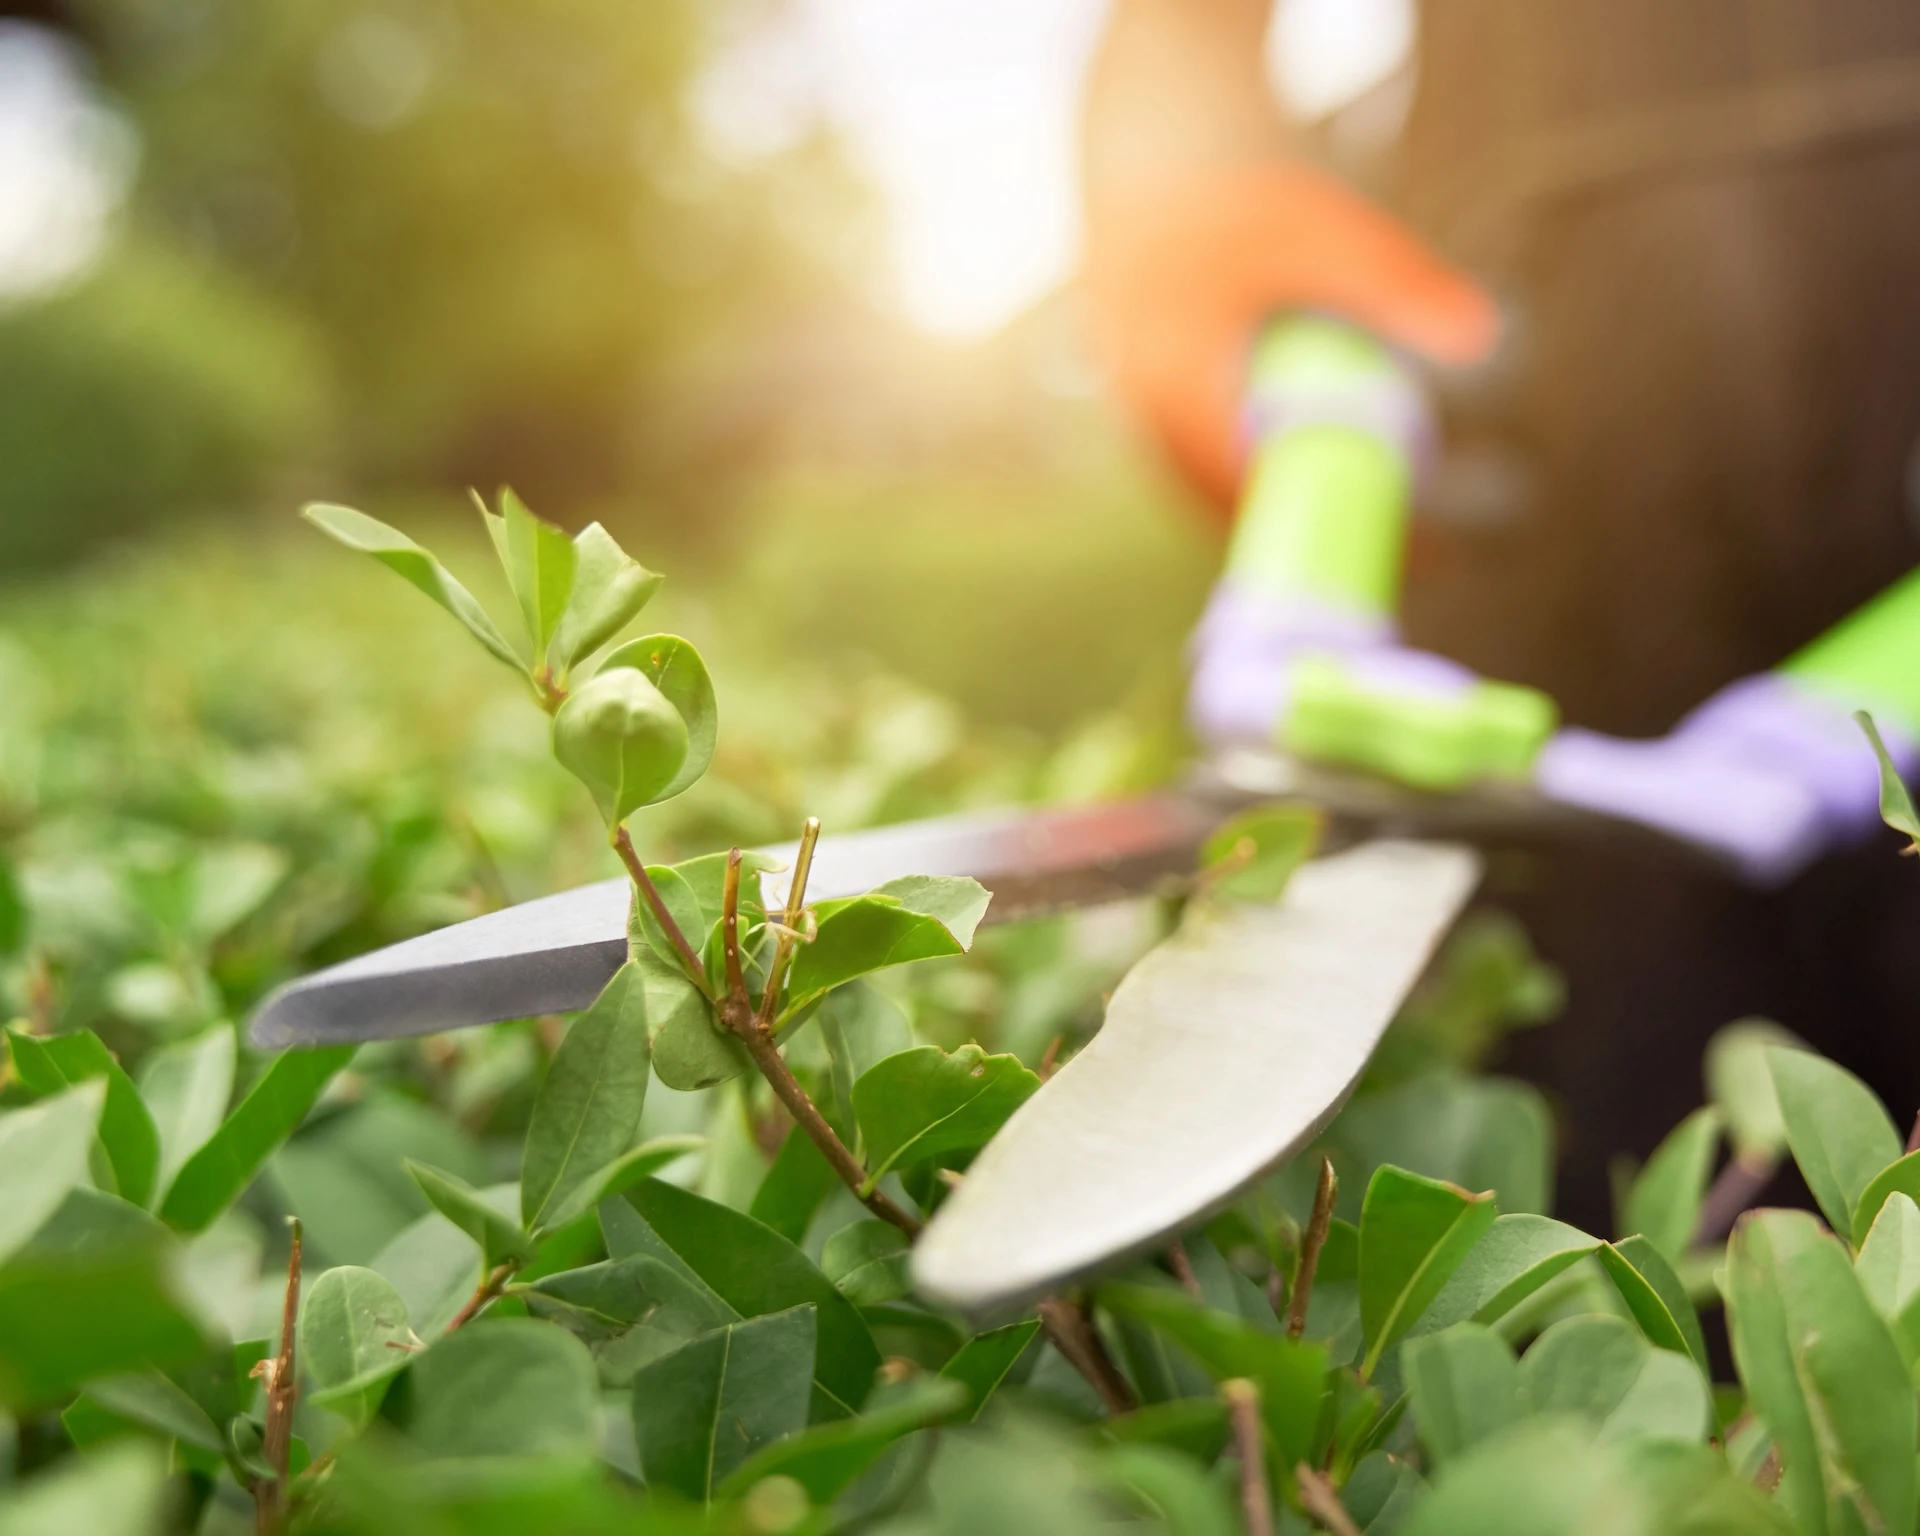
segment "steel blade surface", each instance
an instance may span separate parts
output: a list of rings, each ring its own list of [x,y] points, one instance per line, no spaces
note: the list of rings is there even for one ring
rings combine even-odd
[[[1480,858],[1465,847],[1381,839],[1313,862],[1298,872],[1280,901],[1201,912],[1136,965],[1115,992],[1100,1033],[1014,1115],[978,1158],[912,1250],[915,1283],[928,1298],[978,1316],[1018,1307],[1118,1259],[1148,1251],[1215,1210],[1313,1140],[1343,1104],[1391,1020],[1478,881]]]

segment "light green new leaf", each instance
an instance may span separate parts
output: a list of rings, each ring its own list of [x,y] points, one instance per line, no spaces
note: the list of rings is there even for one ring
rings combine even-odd
[[[573,594],[577,556],[575,544],[560,528],[535,516],[512,490],[503,488],[499,496],[504,535],[504,562],[508,579],[523,614],[534,658],[544,658]]]
[[[106,1096],[97,1136],[112,1169],[117,1193],[135,1204],[145,1206],[152,1198],[160,1151],[159,1140],[153,1119],[131,1080],[95,1034],[86,1030],[40,1039],[11,1030],[8,1037],[16,1072],[22,1083],[36,1095],[46,1095],[97,1077],[106,1082]]]
[[[1573,1412],[1591,1421],[1602,1441],[1647,1438],[1703,1441],[1712,1425],[1712,1409],[1705,1377],[1685,1356],[1653,1347],[1632,1325],[1617,1317],[1595,1315],[1567,1318],[1550,1326],[1529,1348],[1519,1367],[1519,1383],[1531,1410],[1538,1414]]]
[[[912,1288],[907,1266],[910,1242],[900,1229],[876,1218],[852,1223],[829,1236],[821,1256],[821,1270],[856,1306],[875,1306],[908,1294]]]
[[[1460,1264],[1410,1334],[1424,1334],[1467,1320],[1490,1325],[1599,1246],[1598,1240],[1566,1224],[1544,1216],[1522,1213],[1500,1215]]]
[[[165,1451],[146,1441],[126,1440],[79,1457],[66,1457],[16,1488],[10,1489],[0,1509],[0,1536],[149,1536],[168,1528],[173,1490]]]
[[[1885,1320],[1875,1311],[1841,1244],[1802,1212],[1767,1210],[1743,1216],[1730,1242],[1726,1282],[1730,1341],[1751,1408],[1771,1432],[1790,1474],[1779,1490],[1802,1531],[1814,1536],[1856,1531],[1909,1531],[1915,1522],[1915,1397],[1900,1350]]]
[[[1015,1110],[1040,1088],[1040,1079],[1011,1054],[987,1055],[977,1044],[968,1044],[949,1054],[934,1046],[920,1047],[886,1058],[871,1068],[855,1083],[851,1102],[863,1135],[870,1168],[866,1189],[870,1190],[886,1172],[955,1153],[975,1151],[993,1137]]]
[[[85,1179],[89,1151],[96,1136],[107,1092],[106,1084],[96,1079],[23,1108],[0,1114],[0,1264],[22,1247],[59,1208],[71,1190]]]
[[[1279,898],[1296,870],[1311,856],[1324,830],[1325,814],[1319,807],[1299,804],[1255,806],[1228,819],[1210,836],[1201,849],[1202,889],[1234,900],[1267,901]]]
[[[1757,1168],[1770,1166],[1786,1148],[1786,1128],[1768,1057],[1774,1048],[1805,1049],[1797,1037],[1769,1020],[1748,1017],[1723,1027],[1710,1038],[1704,1057],[1704,1073],[1708,1097],[1723,1116],[1736,1156]]]
[[[975,1418],[1031,1344],[1041,1327],[1037,1319],[1007,1325],[978,1335],[970,1339],[941,1367],[940,1375],[963,1384],[968,1394],[966,1410],[959,1417],[969,1421]]]
[[[1385,1165],[1375,1171],[1365,1194],[1359,1233],[1359,1295],[1362,1326],[1368,1347],[1360,1374],[1370,1377],[1384,1355],[1419,1319],[1499,1214],[1491,1195],[1473,1195],[1453,1185]]]
[[[483,1457],[550,1457],[585,1462],[600,1450],[600,1402],[593,1362],[585,1346],[560,1327],[532,1318],[483,1318],[447,1335],[412,1361],[406,1432],[428,1456],[467,1459]]]
[[[532,1238],[493,1205],[478,1190],[445,1171],[408,1159],[405,1163],[406,1170],[434,1208],[481,1246],[483,1264],[488,1270],[508,1261],[524,1263],[532,1259],[536,1246]]]
[[[726,1495],[743,1494],[768,1477],[781,1476],[797,1482],[815,1505],[827,1505],[864,1473],[887,1447],[905,1435],[948,1418],[968,1404],[967,1389],[958,1382],[936,1377],[909,1381],[898,1397],[853,1419],[819,1425],[766,1445],[727,1475],[719,1491]]]
[[[613,639],[642,610],[660,586],[662,578],[630,558],[598,522],[588,524],[574,539],[576,561],[572,596],[549,649],[550,666],[563,675]]]
[[[1420,1437],[1435,1465],[1444,1464],[1520,1417],[1519,1367],[1511,1346],[1489,1329],[1476,1323],[1462,1323],[1436,1333],[1408,1340],[1401,1357],[1401,1368]]]
[[[884,883],[868,895],[820,902],[813,909],[818,929],[812,942],[799,947],[790,972],[787,1013],[794,1012],[835,987],[879,969],[916,960],[966,952],[992,894],[968,877],[909,876]]]
[[[1708,1106],[1694,1112],[1662,1141],[1634,1181],[1623,1206],[1624,1235],[1643,1234],[1670,1262],[1677,1263],[1688,1248],[1698,1225],[1721,1125],[1718,1109]]]
[[[1896,1192],[1920,1199],[1920,1152],[1914,1152],[1898,1158],[1875,1175],[1860,1193],[1855,1206],[1853,1225],[1849,1237],[1854,1247],[1858,1248],[1864,1241],[1887,1199]]]
[[[378,1407],[388,1381],[407,1365],[420,1344],[410,1325],[405,1302],[391,1284],[374,1270],[353,1266],[331,1268],[315,1280],[301,1304],[297,1336],[299,1362],[313,1386],[306,1401],[338,1413],[357,1424],[364,1423]]]
[[[717,736],[717,702],[703,658],[690,641],[668,634],[656,634],[627,642],[607,655],[596,676],[617,668],[638,669],[671,704],[686,725],[687,749],[678,773],[654,798],[657,802],[670,799],[692,786],[706,771],[711,762]]]
[[[1877,760],[1880,776],[1880,812],[1882,820],[1891,828],[1909,837],[1909,849],[1920,848],[1920,816],[1905,785],[1880,736],[1874,721],[1866,711],[1855,711],[1854,718],[1865,733]]]
[[[236,1050],[234,1030],[223,1023],[184,1041],[158,1049],[146,1057],[138,1084],[158,1132],[160,1152],[154,1190],[154,1203],[163,1199],[181,1167],[220,1127],[232,1092]]]
[[[170,1185],[160,1207],[161,1218],[175,1230],[190,1233],[202,1232],[244,1192],[275,1149],[298,1128],[332,1077],[352,1060],[358,1046],[347,1045],[285,1052],[275,1060],[212,1137],[188,1159]]]
[[[481,604],[432,554],[399,531],[348,507],[314,502],[302,509],[302,517],[343,545],[372,556],[451,613],[494,656],[519,672],[528,665],[490,618]]]
[[[651,1031],[650,1050],[654,1072],[665,1086],[678,1091],[694,1091],[727,1081],[747,1071],[751,1064],[743,1045],[715,1023],[713,1008],[675,962],[661,958],[650,949],[637,949],[630,963],[639,969],[646,989],[646,1011]]]
[[[706,1148],[707,1138],[685,1134],[675,1134],[652,1138],[626,1152],[574,1184],[565,1198],[554,1202],[544,1223],[533,1234],[538,1241],[579,1219],[604,1202],[683,1157]]]
[[[648,1484],[703,1502],[711,1499],[730,1475],[757,1452],[806,1428],[815,1366],[816,1315],[813,1308],[805,1305],[719,1328],[646,1365],[633,1379],[633,1418],[639,1462]]]
[[[650,1072],[645,980],[638,967],[629,962],[615,973],[594,1003],[576,1018],[554,1056],[536,1097],[523,1150],[521,1169],[522,1224],[529,1232],[542,1232],[565,1222],[556,1216],[582,1183],[601,1173],[632,1146],[642,1110]]]
[[[1902,1140],[1880,1100],[1862,1081],[1838,1065],[1808,1052],[1775,1048],[1768,1052],[1768,1062],[1779,1099],[1789,1145],[1809,1188],[1834,1231],[1846,1238],[1853,1234],[1853,1209],[1873,1177],[1902,1155]]]
[[[1859,1250],[1854,1267],[1865,1291],[1878,1312],[1891,1325],[1911,1373],[1920,1363],[1920,1207],[1905,1193],[1895,1192],[1887,1198]]]
[[[1704,1370],[1711,1369],[1698,1316],[1681,1280],[1666,1259],[1643,1237],[1637,1235],[1597,1249],[1597,1257],[1636,1322],[1651,1342],[1662,1348],[1689,1355]]]
[[[679,792],[670,788],[689,758],[687,723],[669,700],[640,671],[632,667],[608,665],[574,690],[553,716],[550,741],[557,761],[587,787],[608,827],[616,827],[637,810]]]

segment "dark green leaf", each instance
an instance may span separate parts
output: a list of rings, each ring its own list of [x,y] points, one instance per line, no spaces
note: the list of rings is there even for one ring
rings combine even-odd
[[[573,593],[549,651],[550,664],[563,675],[609,642],[642,610],[660,586],[662,578],[633,561],[597,521],[584,527],[573,541],[576,554]]]
[[[0,1113],[0,1264],[26,1244],[86,1176],[88,1153],[95,1139],[107,1091],[104,1083],[95,1081],[67,1090],[26,1108]]]
[[[1493,1191],[1497,1205],[1509,1212],[1548,1215],[1555,1150],[1553,1118],[1541,1094],[1533,1086],[1509,1079],[1471,1077],[1450,1069],[1427,1073],[1387,1089],[1363,1095],[1347,1107],[1329,1132],[1335,1148],[1345,1149],[1367,1178],[1376,1167],[1388,1165],[1475,1191]]]
[[[934,1046],[919,1047],[879,1061],[853,1086],[853,1108],[863,1134],[869,1166],[868,1189],[888,1171],[956,1153],[972,1152],[991,1139],[1014,1111],[1041,1086],[1039,1078],[1011,1054],[987,1055],[978,1045],[968,1044],[949,1054]]]
[[[1895,1192],[1887,1198],[1860,1248],[1855,1267],[1864,1290],[1880,1315],[1891,1324],[1910,1371],[1920,1363],[1920,1207],[1905,1193]]]
[[[892,1224],[876,1219],[856,1221],[829,1236],[822,1253],[821,1271],[857,1306],[874,1306],[907,1295],[912,1289],[907,1267],[909,1247],[907,1236]]]
[[[1802,1532],[1909,1531],[1915,1522],[1915,1397],[1901,1354],[1886,1322],[1875,1312],[1841,1245],[1804,1213],[1772,1210],[1750,1213],[1738,1223],[1729,1247],[1727,1274],[1729,1337],[1751,1407],[1771,1432],[1785,1466],[1793,1470],[1780,1489]]]
[[[306,1401],[334,1411],[356,1423],[364,1422],[378,1406],[388,1381],[407,1365],[419,1342],[410,1325],[404,1300],[385,1278],[369,1269],[343,1265],[326,1271],[315,1281],[302,1301],[297,1331],[298,1359],[312,1385]]]
[[[813,941],[800,947],[790,970],[787,1010],[791,1014],[831,989],[879,969],[916,960],[966,952],[992,895],[977,882],[965,877],[910,876],[885,883],[867,895],[821,902],[813,908],[818,928]]]
[[[1920,817],[1896,766],[1887,751],[1871,716],[1865,711],[1855,711],[1854,718],[1865,733],[1877,760],[1880,776],[1880,813],[1882,819],[1889,827],[1909,837],[1909,848],[1920,847]]]
[[[1209,1465],[1223,1450],[1231,1433],[1226,1404],[1220,1396],[1212,1393],[1204,1397],[1181,1398],[1143,1406],[1128,1414],[1105,1419],[1097,1427],[1102,1437],[1120,1444],[1146,1444],[1171,1448]]]
[[[332,1077],[352,1060],[358,1046],[343,1046],[291,1051],[277,1057],[217,1132],[185,1162],[165,1195],[160,1212],[163,1220],[180,1232],[202,1232],[244,1192],[277,1146],[297,1129]]]
[[[636,1182],[707,1146],[705,1137],[680,1134],[653,1138],[629,1150],[574,1185],[570,1193],[554,1207],[544,1225],[534,1235],[540,1241],[590,1213],[604,1201],[614,1197]]]
[[[1489,1329],[1476,1323],[1461,1323],[1444,1331],[1409,1340],[1401,1356],[1401,1367],[1420,1436],[1436,1466],[1447,1462],[1520,1417],[1519,1368],[1510,1345]]]
[[[1398,1532],[1428,1493],[1427,1483],[1413,1467],[1400,1458],[1376,1450],[1360,1460],[1341,1492],[1341,1500],[1362,1531],[1388,1536]]]
[[[591,1198],[555,1219],[579,1186],[595,1178],[632,1146],[650,1074],[645,985],[640,970],[629,962],[616,972],[595,1002],[574,1021],[553,1058],[536,1097],[522,1155],[521,1176],[522,1223],[528,1231],[539,1232],[559,1225],[597,1201]]]
[[[9,1042],[16,1070],[22,1082],[37,1095],[47,1095],[96,1077],[106,1081],[106,1096],[97,1135],[112,1167],[117,1193],[134,1204],[146,1206],[152,1198],[159,1159],[159,1138],[151,1115],[127,1074],[92,1031],[79,1031],[42,1040],[16,1032],[9,1032]]]
[[[1696,1232],[1720,1130],[1719,1112],[1710,1106],[1692,1113],[1660,1144],[1634,1182],[1625,1203],[1623,1235],[1641,1234],[1671,1262],[1678,1263]]]
[[[503,488],[499,498],[503,537],[503,565],[527,626],[534,658],[544,658],[573,593],[577,554],[573,541],[561,529],[536,517],[513,491]]]
[[[640,1464],[649,1486],[669,1488],[699,1502],[711,1499],[731,1473],[759,1451],[806,1428],[815,1366],[815,1310],[810,1306],[799,1307],[727,1325],[651,1362],[633,1380],[634,1427]]]
[[[1320,808],[1299,804],[1256,806],[1227,819],[1209,838],[1199,854],[1204,876],[1203,888],[1234,900],[1265,901],[1279,898],[1297,868],[1311,856],[1324,830],[1325,814]]]
[[[802,1241],[816,1211],[839,1184],[838,1177],[810,1136],[796,1126],[791,1129],[755,1194],[749,1214],[796,1245]]]
[[[1703,1441],[1712,1425],[1712,1408],[1705,1379],[1686,1356],[1651,1346],[1634,1326],[1616,1317],[1597,1315],[1567,1318],[1550,1326],[1532,1345],[1520,1365],[1520,1384],[1533,1413],[1577,1413],[1590,1421],[1604,1440],[1650,1438]]]
[[[592,1347],[644,1324],[663,1326],[674,1342],[657,1353],[734,1319],[731,1310],[661,1261],[641,1254],[544,1276],[531,1284],[511,1287],[534,1314],[562,1325]]]
[[[1473,1195],[1453,1185],[1421,1177],[1389,1166],[1378,1169],[1369,1183],[1363,1206],[1359,1243],[1359,1292],[1362,1324],[1368,1347],[1361,1375],[1369,1377],[1384,1355],[1418,1320],[1493,1222],[1498,1212],[1490,1195]]]
[[[683,771],[689,751],[686,723],[670,701],[636,667],[607,665],[573,691],[552,717],[551,742],[556,759],[588,788],[608,826],[617,826],[639,808],[668,798],[670,786]]]
[[[693,1091],[727,1081],[747,1071],[751,1064],[742,1044],[717,1025],[712,1007],[675,962],[664,960],[649,950],[638,951],[630,963],[640,970],[646,989],[646,1012],[651,1027],[650,1050],[654,1072],[665,1086],[680,1091]]]
[[[1666,1259],[1644,1237],[1636,1236],[1599,1247],[1596,1254],[1628,1309],[1648,1339],[1659,1347],[1689,1355],[1703,1371],[1710,1368],[1698,1316],[1682,1282]]]
[[[911,1432],[947,1418],[965,1407],[968,1393],[960,1383],[936,1377],[911,1381],[898,1397],[853,1419],[820,1425],[765,1446],[726,1476],[722,1493],[743,1494],[765,1478],[779,1475],[797,1481],[815,1504],[826,1505],[855,1481],[890,1444]]]
[[[967,1389],[968,1398],[963,1418],[970,1420],[978,1414],[1028,1348],[1039,1331],[1040,1325],[1037,1320],[1015,1323],[980,1334],[968,1340],[941,1368],[941,1376],[961,1383]]]
[[[1463,1321],[1493,1323],[1600,1245],[1598,1240],[1552,1218],[1524,1213],[1499,1216],[1481,1240],[1472,1248],[1411,1332],[1422,1334]]]
[[[158,1132],[160,1152],[154,1192],[156,1202],[163,1199],[181,1168],[220,1128],[232,1091],[235,1062],[234,1031],[223,1023],[193,1038],[152,1052],[143,1064],[138,1086]]]
[[[674,635],[656,634],[628,642],[607,655],[597,676],[616,668],[638,669],[670,703],[685,724],[687,744],[684,759],[676,775],[654,797],[655,802],[670,799],[692,786],[706,771],[711,762],[717,735],[717,701],[704,661],[692,643]]]
[[[1769,1166],[1786,1148],[1786,1130],[1768,1058],[1773,1048],[1801,1048],[1801,1041],[1772,1021],[1757,1018],[1739,1020],[1720,1029],[1709,1041],[1703,1065],[1709,1098],[1723,1116],[1736,1156],[1756,1167]]]
[[[494,1456],[591,1458],[599,1452],[599,1392],[593,1365],[585,1346],[562,1329],[532,1318],[483,1318],[439,1340],[412,1363],[407,1433],[429,1456],[463,1458]]]
[[[373,556],[452,614],[494,656],[519,671],[527,665],[471,593],[429,552],[398,531],[370,517],[343,506],[315,503],[302,508],[302,517],[345,546]]]
[[[1853,1210],[1862,1192],[1879,1172],[1902,1155],[1902,1139],[1877,1096],[1854,1075],[1835,1064],[1808,1052],[1775,1048],[1767,1056],[1782,1111],[1788,1143],[1812,1193],[1835,1233],[1850,1237],[1853,1231]]]
[[[524,1263],[532,1258],[536,1249],[533,1240],[505,1214],[488,1202],[481,1193],[451,1174],[408,1159],[404,1166],[434,1208],[481,1246],[484,1265],[489,1269],[509,1261]]]

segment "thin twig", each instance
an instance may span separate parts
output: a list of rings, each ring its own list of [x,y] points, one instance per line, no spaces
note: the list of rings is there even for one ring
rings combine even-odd
[[[1174,1237],[1166,1247],[1166,1255],[1175,1276],[1189,1295],[1196,1299],[1203,1299],[1203,1292],[1181,1239]]]
[[[1138,1405],[1132,1389],[1112,1359],[1084,1307],[1063,1297],[1046,1297],[1037,1306],[1038,1315],[1052,1345],[1090,1383],[1111,1415],[1131,1413]]]
[[[744,998],[747,993],[741,956],[738,929],[738,901],[743,850],[736,846],[729,850],[723,883],[722,936],[725,969],[729,996]]]
[[[484,1277],[472,1295],[447,1326],[446,1333],[454,1331],[471,1321],[475,1315],[502,1293],[507,1282],[520,1266],[512,1260],[499,1264]]]
[[[795,950],[799,928],[805,911],[805,894],[820,829],[818,817],[808,817],[803,825],[781,926],[776,935],[776,947],[769,969],[759,1011],[760,1023],[771,1031],[787,967]]]
[[[1310,1223],[1303,1237],[1288,1310],[1287,1331],[1289,1337],[1297,1339],[1303,1335],[1317,1263],[1329,1229],[1338,1188],[1338,1180],[1330,1159],[1323,1155]]]
[[[1295,1471],[1302,1504],[1333,1536],[1361,1536],[1360,1529],[1341,1503],[1327,1478],[1302,1462]]]
[[[1046,1047],[1036,1070],[1036,1075],[1044,1082],[1049,1081],[1059,1067],[1058,1059],[1064,1043],[1064,1035],[1056,1034]]]
[[[713,994],[702,966],[685,935],[668,909],[638,856],[626,828],[622,825],[616,828],[612,843],[635,885],[673,946],[690,979],[712,1000]]]
[[[297,1397],[296,1341],[302,1265],[302,1227],[297,1218],[290,1221],[291,1239],[278,1357],[257,1363],[253,1374],[265,1382],[267,1406],[262,1452],[272,1476],[255,1481],[256,1527],[259,1536],[274,1536],[281,1530],[285,1513],[293,1418]]]
[[[1752,1158],[1736,1154],[1719,1172],[1703,1199],[1700,1216],[1692,1241],[1694,1247],[1710,1247],[1725,1238],[1741,1214],[1757,1201],[1773,1178],[1777,1165],[1775,1159]]]
[[[1222,1383],[1221,1392],[1228,1405],[1240,1468],[1240,1491],[1247,1536],[1273,1536],[1272,1504],[1266,1474],[1264,1446],[1257,1385],[1248,1379],[1232,1379]]]

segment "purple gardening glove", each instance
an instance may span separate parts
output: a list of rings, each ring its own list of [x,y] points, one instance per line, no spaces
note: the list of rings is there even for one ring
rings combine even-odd
[[[1726,855],[1756,882],[1787,881],[1827,848],[1858,839],[1877,824],[1879,781],[1877,762],[1846,708],[1779,673],[1767,673],[1741,680],[1718,692],[1684,718],[1666,737],[1628,741],[1572,727],[1559,732],[1542,751],[1536,767],[1537,787],[1554,799],[1643,823]],[[1915,741],[1881,723],[1886,746],[1905,777],[1920,759]]]

